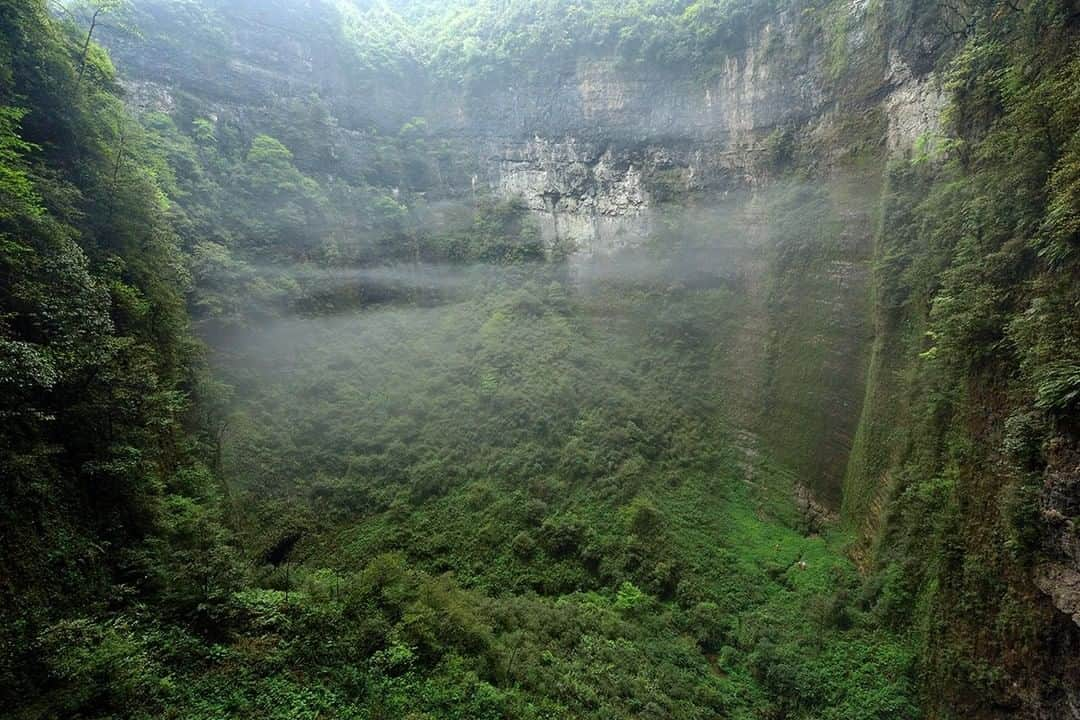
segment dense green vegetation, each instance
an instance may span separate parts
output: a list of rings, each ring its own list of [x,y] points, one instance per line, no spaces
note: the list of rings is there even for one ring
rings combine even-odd
[[[1017,11],[993,5],[970,9],[971,37],[947,68],[947,85],[956,95],[947,114],[949,137],[927,138],[908,160],[890,167],[884,199],[878,295],[881,329],[872,370],[876,376],[845,498],[850,518],[874,516],[873,506],[887,505],[878,552],[880,603],[893,625],[915,627],[932,704],[976,708],[989,697],[1007,699],[1012,684],[1029,682],[1041,672],[1033,663],[1059,665],[1068,676],[1077,672],[1074,631],[1066,617],[1055,614],[1026,581],[1041,563],[1058,559],[1075,522],[1075,502],[1041,493],[1075,458],[1076,411],[1080,379],[1077,242],[1080,100],[1076,34],[1066,19],[1071,7],[1048,1]],[[882,474],[892,478],[885,488],[867,481]]]
[[[743,45],[776,3],[693,0],[275,4],[274,26],[250,19],[254,1],[45,5],[44,0],[0,0],[0,615],[0,703],[16,718],[645,718],[848,719],[996,717],[1018,710],[1021,696],[1058,702],[1077,673],[1077,628],[1034,587],[1032,577],[1076,545],[1077,503],[1063,477],[1075,471],[1080,393],[1080,57],[1073,6],[1055,0],[871,7],[871,37],[854,56],[846,44],[847,3],[792,4],[800,62],[818,58],[826,85],[849,86],[853,112],[834,133],[773,128],[755,168],[771,186],[703,209],[661,170],[642,181],[666,211],[642,245],[590,264],[545,240],[524,201],[488,194],[466,142],[433,134],[424,119],[366,124],[339,105],[390,84],[415,89],[528,76],[551,63],[595,54],[703,78]],[[138,84],[124,91],[96,31],[122,44],[149,37],[172,68],[230,67],[228,24],[325,39],[319,50],[349,61],[345,75],[313,83],[305,101],[253,86],[261,111],[245,109],[222,74],[199,93],[188,80],[149,102]],[[851,260],[850,228],[871,224],[880,192],[874,296],[876,330],[862,416],[842,492],[822,436],[821,387],[780,399],[785,390],[829,371],[829,349],[847,329],[820,319],[832,267]],[[750,306],[745,278],[723,266],[725,234],[741,231],[733,210],[750,205],[768,216],[768,345],[799,346],[798,362],[764,369],[771,399],[760,435],[732,404],[732,370]],[[950,100],[944,129],[882,171],[881,117],[858,107],[877,65],[861,66],[892,33],[898,54],[941,71]],[[821,182],[821,153],[854,177]],[[842,510],[842,521],[810,501],[808,487]],[[858,368],[834,384],[863,383]]]
[[[569,3],[564,0],[523,1],[443,2],[427,0],[410,0],[400,4],[400,16],[415,23],[410,37],[425,51],[433,66],[458,77],[467,74],[483,75],[523,68],[535,71],[558,58],[574,57],[582,53],[615,53],[626,61],[668,67],[683,64],[706,69],[729,53],[744,46],[749,23],[773,9],[770,2],[732,2],[725,0],[637,0],[630,2],[599,0]]]
[[[858,576],[841,554],[844,536],[805,537],[790,498],[792,479],[719,424],[713,398],[693,384],[722,353],[723,321],[701,334],[701,315],[724,308],[726,289],[668,290],[669,280],[642,287],[576,291],[559,269],[518,267],[472,271],[466,296],[425,308],[405,303],[332,318],[292,318],[253,327],[220,361],[240,400],[226,433],[223,470],[235,483],[241,543],[258,553],[245,590],[226,594],[228,577],[207,571],[214,635],[174,636],[164,657],[153,617],[132,617],[129,632],[148,659],[173,669],[170,685],[145,698],[146,713],[167,706],[178,714],[290,717],[318,712],[344,717],[462,717],[755,716],[764,711],[816,717],[913,717],[909,655],[858,602]],[[138,682],[153,686],[160,671],[152,666]]]
[[[0,516],[5,551],[0,566],[1,701],[8,707],[36,702],[48,682],[39,645],[47,628],[74,611],[95,614],[128,595],[132,577],[144,578],[141,591],[153,596],[162,589],[154,573],[191,548],[162,511],[163,502],[188,502],[192,518],[212,523],[219,506],[201,458],[199,435],[185,430],[199,378],[198,355],[188,334],[183,294],[190,280],[172,228],[162,217],[164,202],[138,128],[115,93],[115,79],[107,56],[95,45],[83,53],[84,30],[50,21],[41,3],[18,0],[0,5],[0,285],[0,473],[3,477]],[[180,595],[188,590],[178,583],[171,588]]]

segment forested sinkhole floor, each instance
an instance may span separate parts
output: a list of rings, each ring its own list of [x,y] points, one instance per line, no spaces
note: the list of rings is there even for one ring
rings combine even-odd
[[[662,262],[653,277],[582,284],[559,265],[485,269],[452,293],[398,288],[408,300],[360,312],[277,321],[219,339],[218,373],[236,389],[233,410],[225,430],[224,467],[249,553],[264,560],[256,588],[241,593],[249,622],[240,636],[214,648],[220,660],[186,684],[186,705],[294,718],[309,712],[338,717],[742,717],[889,718],[915,716],[910,654],[860,603],[860,577],[843,553],[847,539],[833,527],[810,527],[795,506],[795,478],[734,425],[721,383],[741,300],[722,282],[688,290]]]

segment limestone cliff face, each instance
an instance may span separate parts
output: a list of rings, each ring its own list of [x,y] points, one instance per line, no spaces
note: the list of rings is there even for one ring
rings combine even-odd
[[[674,200],[681,206],[726,208],[729,251],[719,262],[734,263],[743,279],[744,327],[735,340],[722,382],[731,389],[731,414],[736,423],[764,440],[773,452],[794,467],[822,502],[839,509],[844,471],[861,407],[865,369],[871,341],[870,282],[875,210],[887,135],[889,152],[901,153],[935,125],[939,103],[932,79],[917,78],[898,61],[892,68],[879,61],[870,130],[882,135],[868,170],[828,160],[838,150],[831,144],[846,113],[829,82],[823,56],[814,45],[800,46],[794,21],[782,13],[756,29],[741,52],[733,54],[707,79],[695,68],[665,69],[631,65],[609,57],[578,57],[513,80],[492,80],[440,99],[425,115],[443,132],[471,144],[482,168],[478,180],[504,194],[522,197],[533,210],[548,241],[573,248],[581,255],[605,254],[642,241],[662,223]],[[777,230],[777,213],[801,212],[798,205],[776,200],[775,163],[793,160],[775,157],[778,139],[825,157],[813,183],[822,191],[824,207],[809,204],[797,258],[791,257],[792,233]]]
[[[764,179],[756,165],[761,139],[777,128],[794,127],[823,114],[829,99],[813,72],[814,65],[779,61],[759,49],[782,45],[791,27],[783,14],[759,30],[742,53],[729,57],[718,71],[705,80],[695,68],[648,68],[607,57],[577,57],[523,78],[489,80],[440,100],[424,114],[444,133],[458,134],[476,143],[487,183],[503,192],[522,196],[537,214],[548,239],[572,242],[582,253],[607,252],[642,238],[654,225],[656,208],[677,194],[720,194],[761,185]]]
[[[142,25],[154,29],[141,40],[113,38],[113,52],[137,103],[174,111],[177,97],[191,96],[251,132],[266,131],[267,118],[287,107],[319,102],[332,114],[329,172],[345,175],[371,158],[370,126],[394,132],[412,117],[425,117],[430,135],[456,145],[469,158],[468,171],[426,191],[429,196],[465,196],[482,188],[523,199],[533,211],[547,241],[586,257],[642,243],[674,208],[722,208],[731,221],[723,238],[725,271],[743,276],[746,327],[739,335],[726,382],[732,386],[732,417],[740,426],[764,436],[824,502],[839,509],[842,480],[863,397],[863,378],[872,336],[869,283],[876,196],[885,152],[900,153],[934,127],[941,103],[932,78],[916,77],[898,56],[887,62],[863,27],[864,4],[852,4],[845,43],[861,67],[866,89],[853,95],[833,80],[821,39],[806,42],[797,19],[781,12],[754,27],[742,45],[706,76],[701,68],[644,66],[599,53],[565,58],[552,66],[492,75],[461,86],[405,58],[392,74],[359,72],[332,32],[339,19],[279,3],[210,3],[220,34],[197,48],[183,39],[188,18],[163,3],[144,2]],[[816,203],[777,202],[773,177],[793,163],[811,165]],[[875,139],[857,168],[845,154],[850,117]],[[779,213],[806,213],[801,227],[777,230]]]

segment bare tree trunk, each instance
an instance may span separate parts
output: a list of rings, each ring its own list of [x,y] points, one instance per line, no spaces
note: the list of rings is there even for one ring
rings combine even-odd
[[[114,164],[110,190],[109,207],[108,219],[111,223],[115,212],[116,200],[119,180],[119,176],[124,158],[126,139],[126,132],[127,128],[126,123],[122,122],[119,133],[119,144]]]
[[[93,34],[96,28],[97,20],[103,9],[99,7],[95,11],[92,17],[90,26],[88,30],[82,51],[80,65],[77,82],[77,87],[80,86],[84,75],[88,58],[88,54]]]

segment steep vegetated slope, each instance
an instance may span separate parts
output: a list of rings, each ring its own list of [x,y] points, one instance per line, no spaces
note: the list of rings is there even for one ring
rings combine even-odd
[[[1068,717],[1080,704],[1077,405],[1080,395],[1077,7],[1070,3],[624,2],[139,1],[126,4],[3,3],[0,144],[4,473],[3,648],[0,683],[17,717]],[[188,315],[209,346],[210,373],[187,330]]]
[[[1045,702],[1047,717],[1075,712],[1076,677],[1080,677],[1077,647],[1077,374],[1077,194],[1078,69],[1075,7],[1037,4],[1030,7],[995,6],[970,18],[968,36],[942,73],[943,86],[954,95],[945,116],[948,134],[919,147],[887,169],[877,255],[876,336],[867,401],[845,488],[845,514],[851,524],[862,524],[880,587],[878,598],[891,622],[914,627],[923,660],[926,691],[943,706],[976,707],[988,701],[1011,713]]]
[[[162,616],[197,622],[207,586],[185,563],[228,551],[216,521],[219,505],[214,481],[201,459],[205,449],[192,421],[200,373],[199,352],[189,333],[183,297],[191,279],[171,224],[162,216],[168,203],[156,178],[165,160],[147,149],[146,136],[120,100],[113,67],[101,47],[85,44],[85,31],[52,21],[42,3],[14,0],[0,5],[0,377],[0,527],[4,549],[0,567],[0,695],[6,708],[29,706],[31,714],[56,714],[40,697],[54,681],[72,682],[76,698],[92,704],[102,694],[115,693],[121,706],[140,690],[122,682],[98,688],[98,677],[113,664],[135,669],[141,661],[124,623],[87,620],[112,607],[150,601]]]

